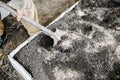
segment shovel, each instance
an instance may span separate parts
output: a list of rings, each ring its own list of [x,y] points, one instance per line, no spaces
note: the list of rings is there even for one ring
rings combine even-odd
[[[62,36],[63,36],[67,33],[61,30],[56,29],[56,30],[57,31],[53,32],[47,28],[43,26],[38,23],[37,23],[34,21],[24,16],[23,15],[21,19],[28,22],[30,24],[39,29],[40,29],[40,31],[51,37],[53,40],[54,41],[53,46],[57,45],[58,41],[60,41]],[[17,14],[15,10],[8,5],[1,1],[0,2],[0,6],[7,10],[14,15],[17,16]]]

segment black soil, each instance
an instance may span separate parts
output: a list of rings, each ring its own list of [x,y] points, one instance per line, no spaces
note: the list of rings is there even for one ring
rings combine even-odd
[[[54,47],[52,47],[53,41],[52,39],[45,35],[41,34],[39,35],[34,39],[27,45],[21,49],[15,57],[15,59],[23,65],[32,76],[34,79],[39,80],[119,80],[120,78],[120,74],[119,65],[120,67],[119,58],[119,54],[116,54],[116,47],[117,49],[120,43],[120,13],[120,1],[118,0],[85,0],[81,0],[81,1],[72,11],[67,14],[61,19],[53,24],[49,28],[53,29],[57,28],[65,31],[68,30],[68,34],[62,37],[62,39],[59,43],[59,44]],[[6,39],[7,39],[5,43],[2,47],[5,53],[3,58],[1,59],[2,63],[0,67],[0,80],[20,80],[20,79],[10,64],[7,58],[7,55],[14,49],[29,37],[29,36],[23,26],[19,23],[12,17],[10,16],[3,20],[5,27],[5,34],[7,34]],[[48,17],[44,19],[40,18],[42,24],[47,26],[50,22],[56,18],[56,15],[53,19],[53,17],[49,16],[54,13],[51,12]],[[80,21],[86,21],[91,23],[80,23]],[[98,25],[100,27],[96,27],[92,25],[93,23]],[[78,12],[83,11],[85,15],[82,15]],[[54,14],[54,15],[58,14],[59,16],[59,7],[58,9],[57,7],[58,13]],[[51,8],[47,8],[53,10],[54,6]],[[36,3],[39,0],[35,0]],[[45,1],[41,1],[42,4]],[[48,15],[47,11],[45,15]]]
[[[4,43],[0,48],[0,50],[2,50],[3,55],[0,59],[0,80],[18,80],[20,79],[16,73],[16,72],[11,65],[8,60],[7,55],[19,45],[23,42],[28,38],[29,38],[29,36],[26,29],[24,27],[21,23],[16,20],[16,18],[15,18],[11,15],[10,15],[3,20],[4,28],[4,33],[3,37],[5,38],[5,42]],[[51,22],[61,13],[67,8],[68,8],[76,2],[78,0],[67,0],[63,1],[59,0],[59,2],[56,1],[56,4],[53,3],[53,1],[45,1],[45,2],[41,0],[33,0],[35,3],[37,7],[40,23],[45,26],[49,24]],[[41,5],[46,5],[46,3],[52,3],[47,5],[47,8],[46,8],[43,6],[42,8]],[[0,1],[8,2],[11,0],[2,0]],[[59,8],[53,11],[52,9],[53,8]],[[49,15],[48,9],[51,13]],[[48,48],[47,47],[46,44],[44,47]],[[52,5],[52,8],[51,7],[50,5]],[[60,4],[59,5],[59,6],[56,5]]]
[[[50,38],[43,35],[43,34],[39,35],[27,45],[20,50],[16,56],[15,59],[21,63],[28,71],[32,76],[34,79],[39,80],[118,80],[120,79],[120,75],[119,64],[120,66],[119,59],[119,55],[117,49],[120,43],[120,39],[119,38],[120,34],[119,30],[120,24],[119,16],[120,9],[119,5],[120,1],[118,0],[89,0],[81,0],[81,2],[70,12],[58,21],[51,25],[49,28],[53,29],[57,28],[66,31],[67,33],[66,35],[62,37],[62,40],[54,47],[50,46],[53,42]],[[85,15],[80,15],[80,11],[84,12]]]

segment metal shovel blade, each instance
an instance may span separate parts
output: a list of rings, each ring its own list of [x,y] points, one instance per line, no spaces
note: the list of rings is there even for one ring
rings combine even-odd
[[[60,41],[62,36],[66,35],[67,33],[67,32],[57,29],[56,30],[54,34],[57,36],[58,36],[59,40],[53,38],[54,40],[53,46],[57,45],[58,41]]]

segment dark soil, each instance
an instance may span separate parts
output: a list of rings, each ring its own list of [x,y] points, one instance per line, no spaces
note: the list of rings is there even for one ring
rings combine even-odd
[[[71,6],[76,2],[79,0],[34,0],[35,3],[37,8],[39,17],[39,21],[42,25],[46,26],[56,18],[59,16],[57,15],[59,15],[64,11]]]
[[[19,22],[11,15],[10,15],[3,20],[3,21],[5,29],[4,30],[4,36],[6,40],[5,41],[2,47],[1,48],[4,53],[2,58],[0,60],[0,80],[18,80],[20,79],[13,68],[12,67],[7,58],[7,55],[19,45],[26,40],[29,36],[26,30],[23,25]],[[41,24],[45,26],[49,24],[51,22],[61,13],[66,9],[68,8],[76,2],[78,0],[66,0],[62,1],[60,0],[56,1],[55,5],[54,3],[55,2],[51,0],[51,1],[34,0],[35,4],[36,4],[39,16],[39,20]],[[8,2],[10,0],[3,0],[4,2]],[[48,4],[46,8],[44,5]],[[55,10],[52,8],[56,8]]]
[[[120,6],[118,5],[120,2],[119,0],[88,0],[81,0],[81,2],[70,12],[58,21],[51,25],[49,28],[53,29],[57,28],[66,31],[68,31],[68,34],[62,38],[62,39],[57,46],[53,47],[51,46],[52,42],[51,39],[43,35],[39,35],[27,45],[21,49],[15,57],[15,59],[21,63],[28,71],[32,76],[34,79],[39,80],[119,80],[120,78],[120,69],[119,71],[120,59],[119,49],[120,43],[120,38],[119,40],[120,32],[119,28],[120,26],[120,18],[119,20],[120,15],[119,14],[120,10]]]
[[[120,58],[119,52],[120,40],[120,6],[120,1],[118,0],[81,0],[81,1],[70,13],[66,14],[63,18],[56,22],[52,25],[49,28],[53,29],[58,28],[62,30],[69,30],[68,35],[64,36],[57,46],[53,47],[51,46],[53,42],[48,36],[43,35],[39,35],[27,45],[21,49],[15,57],[15,59],[19,61],[27,70],[32,76],[34,79],[41,80],[96,80],[119,80],[120,78],[120,72],[119,68],[120,64],[119,62]],[[6,42],[4,44],[1,48],[2,48],[4,52],[4,56],[0,59],[0,80],[20,80],[20,79],[13,68],[12,67],[7,58],[7,55],[14,49],[29,37],[26,30],[25,29],[21,23],[18,23],[15,18],[11,17],[13,16],[8,16],[7,18],[3,20],[3,22],[5,26]],[[47,25],[52,21],[62,12],[71,5],[75,3],[77,1],[75,0],[67,0],[63,1],[59,0],[53,0],[49,1],[45,0],[44,1],[40,0],[34,0],[37,6],[37,7],[39,14],[39,20],[41,24],[45,26]],[[92,23],[96,23],[94,24],[100,25],[100,29],[96,27],[93,27]],[[80,23],[81,20],[90,22],[89,24],[84,23]],[[80,15],[82,14],[80,11],[84,12],[85,15]]]

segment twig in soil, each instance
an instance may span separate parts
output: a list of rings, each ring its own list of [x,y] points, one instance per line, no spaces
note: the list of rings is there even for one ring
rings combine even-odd
[[[15,22],[10,26],[10,30],[12,28],[16,28],[14,26],[18,23],[16,22]]]
[[[11,78],[13,80],[14,80],[14,79],[10,73],[9,73],[5,70],[3,69],[5,68],[0,67],[0,68],[5,74],[9,76],[9,78]]]

